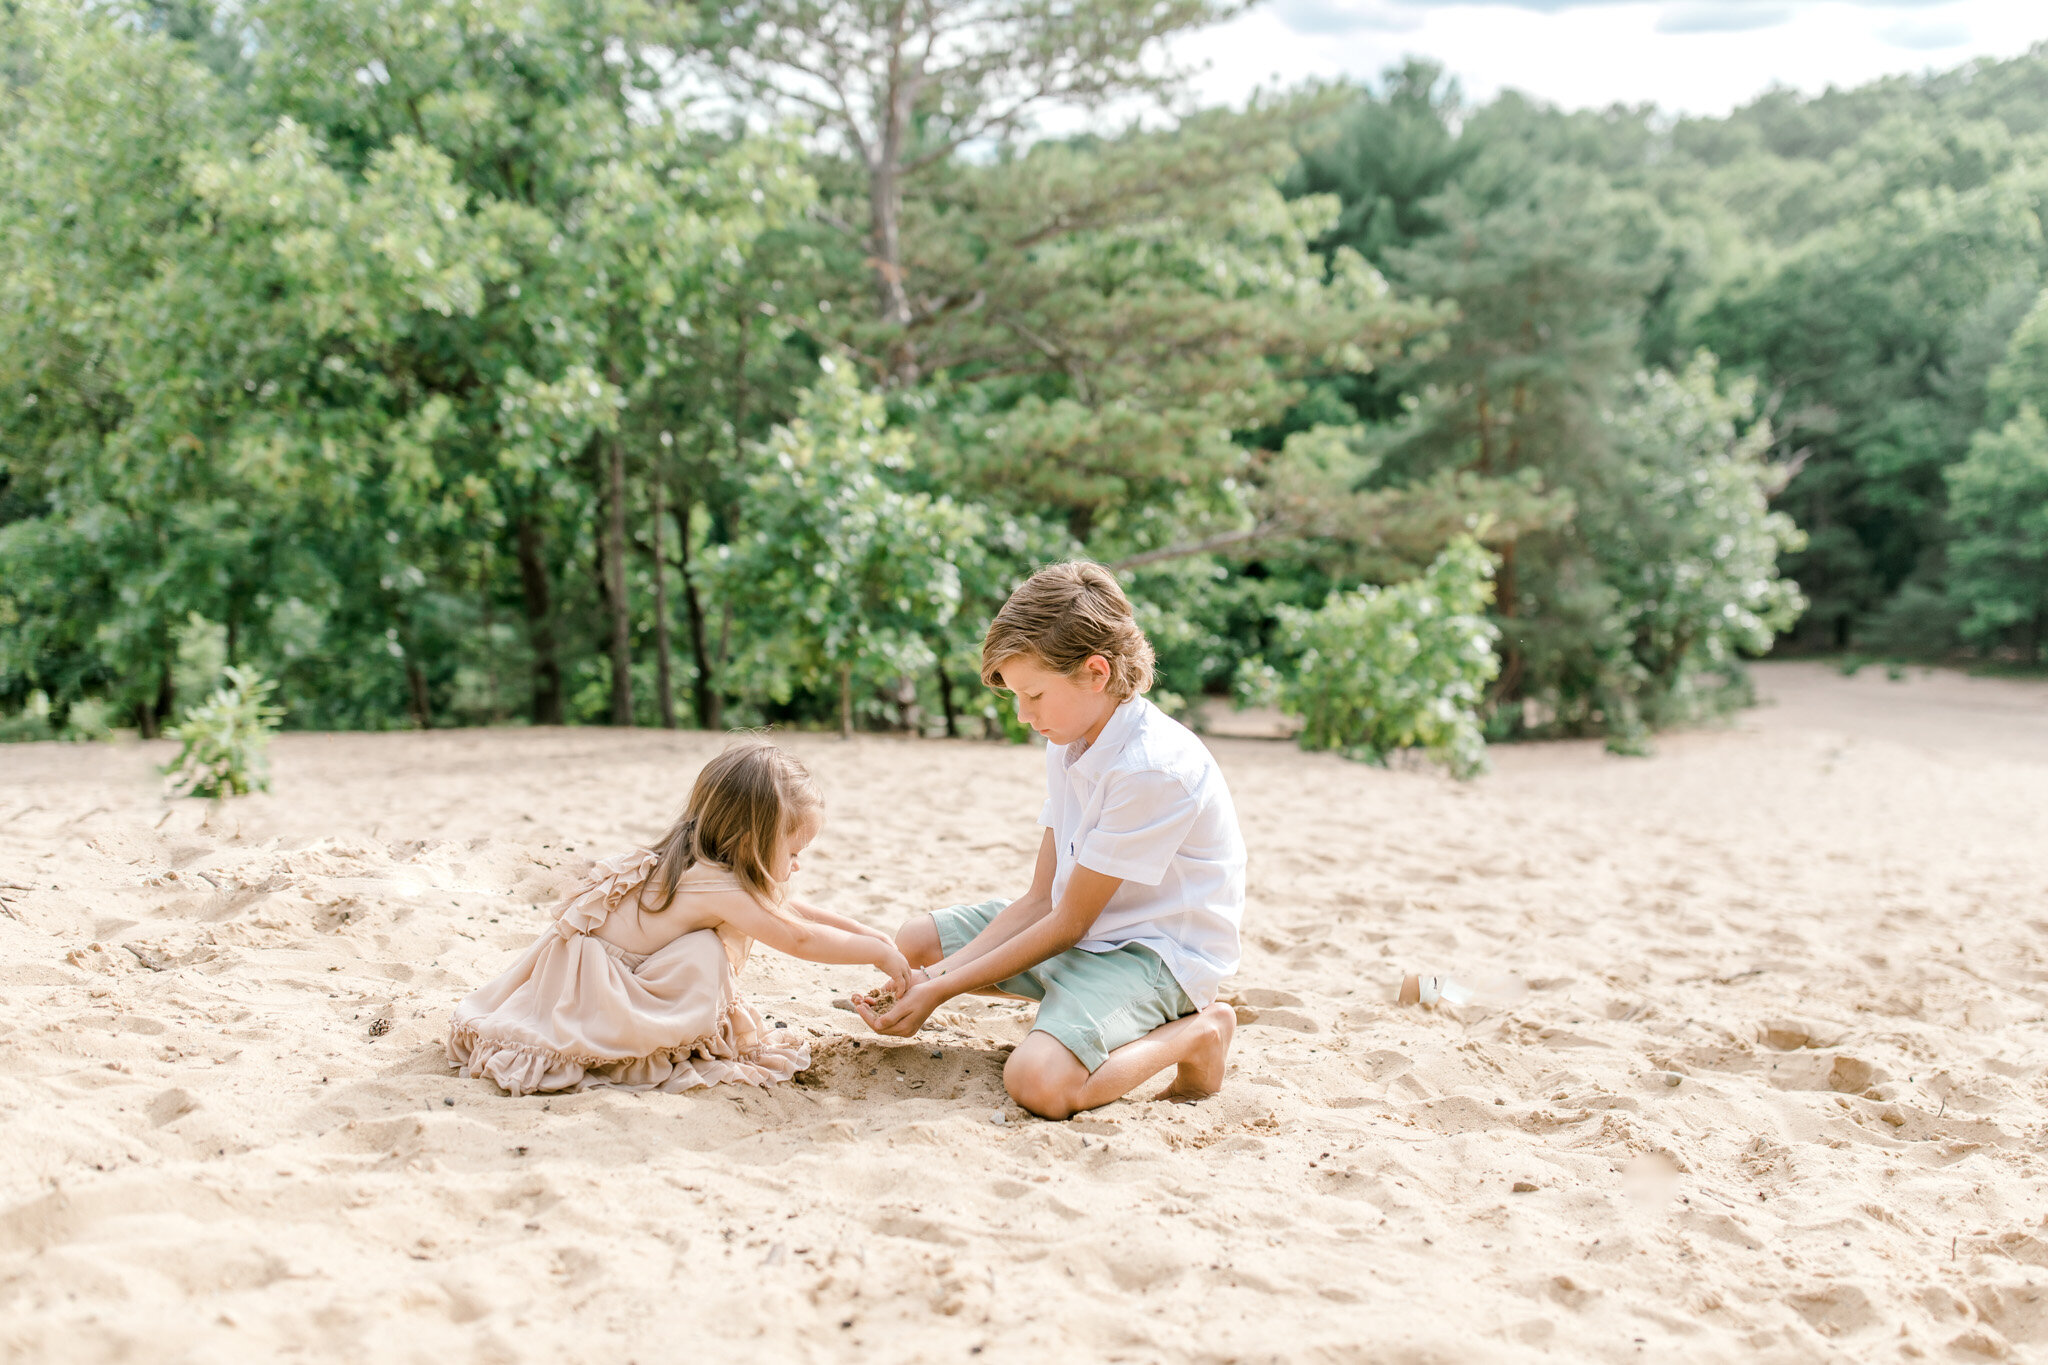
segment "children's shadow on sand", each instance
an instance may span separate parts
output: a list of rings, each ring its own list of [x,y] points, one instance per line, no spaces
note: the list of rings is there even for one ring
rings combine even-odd
[[[873,1035],[833,1034],[812,1044],[812,1065],[794,1078],[794,1084],[815,1095],[830,1095],[876,1102],[928,1100],[1008,1105],[1001,1074],[1012,1049],[1009,1044],[965,1043],[929,1037],[902,1039]]]

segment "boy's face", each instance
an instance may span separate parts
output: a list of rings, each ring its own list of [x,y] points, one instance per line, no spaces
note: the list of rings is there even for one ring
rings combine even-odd
[[[1013,691],[1018,718],[1053,743],[1067,745],[1083,739],[1092,742],[1120,703],[1107,690],[1111,666],[1100,656],[1089,656],[1078,675],[1069,676],[1050,669],[1041,661],[1022,653],[1002,661],[998,669],[1004,685]]]

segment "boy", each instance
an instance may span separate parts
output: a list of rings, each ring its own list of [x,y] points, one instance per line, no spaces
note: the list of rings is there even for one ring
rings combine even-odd
[[[1013,692],[1019,718],[1046,737],[1048,794],[1039,821],[1045,827],[1031,889],[1020,899],[944,909],[906,922],[895,940],[914,971],[911,990],[881,1015],[856,1002],[864,1019],[878,1032],[909,1037],[942,1003],[968,991],[1039,1000],[1033,1029],[1004,1066],[1005,1089],[1025,1109],[1052,1120],[1109,1103],[1171,1065],[1178,1075],[1160,1098],[1194,1101],[1220,1090],[1235,1023],[1233,1009],[1215,1000],[1219,985],[1238,965],[1246,854],[1229,794],[1212,756],[1195,737],[1141,695],[1151,686],[1154,654],[1112,573],[1098,564],[1074,561],[1042,568],[1012,594],[984,636],[983,682]]]

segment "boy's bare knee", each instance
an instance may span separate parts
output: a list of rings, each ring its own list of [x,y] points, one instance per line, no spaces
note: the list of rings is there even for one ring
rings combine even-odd
[[[1077,1111],[1074,1101],[1078,1087],[1086,1082],[1088,1073],[1060,1044],[1048,1037],[1049,1048],[1032,1047],[1032,1040],[1044,1035],[1034,1034],[1012,1053],[1004,1068],[1003,1078],[1006,1091],[1017,1104],[1039,1117],[1057,1121],[1069,1118]]]
[[[912,918],[899,928],[895,937],[896,946],[911,967],[926,967],[938,962],[944,955],[936,925],[931,915],[922,914]]]
[[[1006,1091],[1019,1106],[1040,1117],[1056,1121],[1066,1120],[1074,1111],[1064,1087],[1051,1083],[1040,1074],[1026,1070],[1020,1073],[1006,1066],[1004,1078]]]

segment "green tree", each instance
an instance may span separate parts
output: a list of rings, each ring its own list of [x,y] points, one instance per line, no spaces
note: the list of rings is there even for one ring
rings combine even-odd
[[[882,399],[862,392],[846,368],[826,359],[820,381],[802,398],[797,419],[774,430],[758,452],[759,472],[750,481],[737,538],[719,554],[717,577],[721,595],[739,604],[747,643],[738,661],[762,690],[785,701],[798,688],[837,694],[840,733],[852,734],[856,695],[882,690],[901,698],[903,682],[921,677],[942,661],[934,640],[943,640],[959,614],[963,596],[960,560],[976,557],[988,527],[978,511],[943,496],[903,491],[896,485],[911,467],[913,436],[888,427]]]
[[[277,674],[298,723],[356,724],[498,714],[497,692],[470,684],[506,651],[494,616],[508,595],[525,618],[535,720],[562,720],[574,677],[601,679],[614,721],[635,717],[631,683],[646,597],[629,540],[670,414],[695,396],[686,339],[752,245],[810,197],[787,143],[706,138],[675,119],[643,116],[671,94],[676,19],[639,3],[326,5],[277,0],[236,12],[250,50],[245,90],[213,83],[152,27],[103,18],[49,20],[31,82],[11,97],[30,111],[4,149],[22,175],[0,302],[20,323],[0,346],[0,381],[13,397],[6,493],[10,687],[67,679],[65,696],[107,685],[125,687],[147,729],[171,715],[171,628],[193,611],[225,624],[231,656],[255,655]],[[605,630],[559,639],[594,597]],[[89,166],[101,179],[93,196],[76,196],[76,175]]]
[[[130,327],[128,296],[153,278],[166,240],[176,240],[194,217],[181,158],[205,155],[226,136],[211,77],[160,35],[129,29],[113,14],[31,4],[13,8],[7,26],[15,72],[0,92],[0,177],[10,188],[0,199],[0,632],[0,698],[15,702],[40,689],[65,706],[90,694],[110,695],[151,736],[174,716],[172,629],[205,600],[234,534],[214,508],[180,505],[147,451],[110,461],[106,450],[135,414],[119,343]],[[175,469],[189,454],[174,448],[162,462]]]
[[[1954,541],[1949,549],[1951,594],[1968,612],[1963,628],[1966,635],[1985,642],[2013,639],[2027,662],[2042,662],[2048,643],[2048,423],[2030,400],[1999,429],[1977,433],[1965,458],[1947,471]]]
[[[1223,17],[1234,6],[1214,0],[1103,0],[1079,7],[1028,0],[937,0],[914,6],[887,0],[746,0],[714,10],[700,42],[739,93],[776,111],[803,111],[840,142],[864,207],[862,239],[873,289],[873,316],[886,338],[873,344],[894,383],[914,383],[922,372],[918,328],[948,302],[926,299],[911,271],[918,256],[903,229],[906,199],[953,170],[954,156],[969,145],[1006,142],[1055,104],[1099,106],[1120,97],[1163,93],[1178,77],[1150,60],[1162,39]]]
[[[1767,506],[1777,478],[1763,459],[1775,440],[1769,424],[1755,419],[1753,383],[1722,392],[1713,358],[1703,352],[1680,374],[1656,370],[1637,375],[1622,394],[1609,424],[1616,460],[1610,475],[1580,490],[1574,528],[1615,597],[1614,617],[1635,687],[1609,690],[1605,702],[1656,727],[1699,719],[1748,698],[1736,679],[1740,658],[1767,652],[1777,633],[1790,627],[1805,604],[1796,585],[1779,574],[1780,554],[1800,548],[1801,536],[1789,517]],[[1626,743],[1631,723],[1613,726]]]
[[[1945,538],[1943,469],[1960,458],[1984,414],[1986,372],[2038,287],[2043,241],[2034,186],[2007,176],[1967,192],[1917,189],[1801,240],[1778,265],[1724,290],[1701,319],[1697,335],[1730,364],[1754,369],[1774,392],[1780,441],[1803,461],[1780,503],[1809,533],[1809,547],[1789,564],[1812,598],[1810,639],[1839,647],[1852,643],[1863,621],[1917,572]]]
[[[1591,171],[1554,167],[1490,205],[1481,190],[1453,189],[1440,206],[1447,230],[1389,254],[1396,277],[1420,293],[1454,300],[1461,310],[1442,347],[1395,371],[1417,400],[1409,416],[1391,431],[1376,479],[1384,487],[1455,477],[1491,501],[1512,494],[1502,481],[1524,481],[1531,490],[1572,494],[1610,475],[1613,455],[1604,416],[1632,362],[1645,289],[1657,271],[1661,232],[1655,208],[1640,196],[1616,193]],[[1496,526],[1493,540],[1502,561],[1495,581],[1495,614],[1503,632],[1503,664],[1494,692],[1504,706],[1531,695],[1559,712],[1579,707],[1585,674],[1569,665],[1571,636],[1592,628],[1573,604],[1576,547],[1561,518],[1527,531],[1510,521]]]

